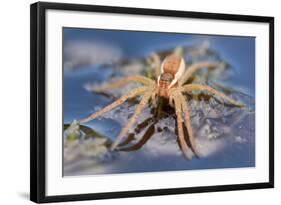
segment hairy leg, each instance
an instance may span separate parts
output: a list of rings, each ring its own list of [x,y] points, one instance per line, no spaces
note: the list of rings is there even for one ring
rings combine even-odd
[[[83,119],[81,119],[80,118],[79,123],[85,123],[100,116],[105,113],[109,111],[122,104],[129,98],[137,96],[143,94],[146,90],[147,92],[148,87],[145,86],[137,88],[122,96],[117,100],[98,111]]]
[[[122,140],[130,128],[135,122],[138,117],[141,113],[142,109],[144,108],[148,101],[151,97],[153,91],[151,90],[147,90],[144,94],[140,102],[137,106],[133,115],[129,120],[127,124],[124,126],[114,142],[111,147],[111,150],[114,150]]]
[[[182,85],[197,71],[204,68],[210,69],[215,68],[222,65],[221,63],[217,62],[210,62],[206,61],[208,62],[193,63],[195,64],[190,65],[182,76],[179,81],[179,84]]]
[[[191,147],[192,150],[197,157],[200,157],[200,153],[198,151],[196,147],[196,143],[193,134],[193,130],[191,124],[189,109],[187,105],[187,103],[184,97],[181,93],[179,93],[179,97],[181,102],[182,108],[184,114],[185,124],[186,125],[189,137],[189,139]]]
[[[115,80],[104,85],[100,86],[92,85],[94,86],[89,86],[89,90],[91,91],[98,92],[103,92],[114,89],[121,87],[129,83],[133,82],[137,82],[143,85],[144,85],[148,86],[153,84],[154,82],[154,81],[150,79],[143,76],[127,76],[129,77],[120,78],[122,79]]]
[[[227,101],[231,104],[238,107],[243,107],[244,105],[238,102],[227,96],[221,92],[220,92],[209,86],[197,84],[187,84],[189,85],[185,85],[181,88],[182,90],[182,92],[186,92],[199,91],[206,91],[214,95],[218,96]]]
[[[175,48],[173,52],[173,56],[174,55],[178,57],[182,57],[183,55],[183,51],[184,53],[183,47],[178,46],[178,47]]]
[[[190,159],[190,157],[188,153],[188,147],[184,138],[184,134],[182,124],[183,119],[182,118],[181,102],[180,101],[176,96],[175,98],[173,98],[175,106],[175,110],[177,119],[177,121],[178,137],[181,149],[182,149],[183,154],[186,159]]]
[[[155,54],[157,53],[152,53],[150,56],[149,63],[150,63],[152,68],[154,71],[155,77],[157,78],[161,73],[161,61],[159,55]]]

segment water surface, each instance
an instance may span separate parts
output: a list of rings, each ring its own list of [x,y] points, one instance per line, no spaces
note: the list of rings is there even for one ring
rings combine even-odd
[[[135,32],[89,29],[82,29],[64,28],[64,34],[64,124],[70,124],[73,120],[83,118],[100,109],[136,85],[131,85],[117,90],[113,90],[106,95],[89,92],[86,87],[93,84],[97,85],[102,84],[113,78],[134,74],[145,75],[146,71],[150,69],[144,61],[152,51],[163,55],[168,52],[172,52],[176,47],[182,47],[184,51],[184,57],[187,63],[205,60],[215,61],[219,60],[229,65],[228,69],[221,72],[217,75],[212,75],[206,80],[203,76],[207,74],[201,71],[195,80],[208,84],[238,100],[244,103],[246,107],[242,109],[221,104],[216,99],[202,100],[190,99],[188,102],[194,134],[202,157],[198,158],[193,156],[191,160],[186,160],[182,155],[176,139],[174,113],[169,111],[157,122],[153,121],[152,107],[148,106],[144,109],[135,126],[130,129],[129,133],[134,134],[134,139],[128,143],[123,151],[109,151],[107,144],[113,142],[121,129],[132,114],[139,98],[132,102],[127,102],[97,119],[83,125],[98,133],[98,137],[85,138],[82,134],[78,139],[68,140],[66,133],[64,137],[64,175],[81,175],[163,171],[223,168],[239,168],[255,166],[255,37],[242,37],[188,34],[174,34],[146,32]],[[135,129],[152,116],[152,120],[140,129]],[[141,148],[137,149],[139,141],[145,141]]]

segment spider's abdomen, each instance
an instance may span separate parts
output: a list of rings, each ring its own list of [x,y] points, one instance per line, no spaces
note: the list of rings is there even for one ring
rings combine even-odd
[[[159,90],[158,95],[162,97],[168,98],[168,89],[177,85],[178,80],[182,75],[185,69],[185,64],[184,59],[178,56],[174,55],[169,55],[171,56],[167,56],[162,63],[161,68],[161,73],[159,77],[158,78],[158,88]]]
[[[162,72],[165,73],[169,73],[173,75],[174,77],[176,74],[179,70],[181,64],[181,60],[183,60],[179,57],[174,55],[169,55],[171,56],[166,57],[163,63],[162,68]]]

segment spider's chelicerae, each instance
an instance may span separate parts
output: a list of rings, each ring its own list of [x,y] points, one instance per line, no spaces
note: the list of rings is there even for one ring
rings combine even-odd
[[[214,68],[220,66],[220,63],[214,62],[201,62],[192,64],[185,70],[185,62],[183,58],[175,53],[173,53],[165,58],[161,63],[159,58],[156,54],[152,56],[154,60],[153,66],[155,71],[155,76],[159,77],[155,80],[142,76],[130,76],[117,80],[96,88],[94,90],[98,92],[103,92],[123,86],[131,82],[136,82],[142,85],[142,86],[135,88],[112,103],[102,109],[79,121],[80,123],[84,123],[96,118],[122,104],[128,99],[138,96],[142,96],[140,102],[136,107],[134,113],[128,121],[126,125],[122,128],[114,143],[112,145],[110,150],[115,150],[126,135],[128,131],[134,124],[144,108],[151,98],[152,104],[156,107],[159,98],[165,98],[169,100],[169,104],[174,107],[176,116],[178,133],[178,138],[179,144],[185,158],[189,159],[190,157],[188,153],[188,146],[184,136],[182,124],[183,120],[187,129],[190,143],[190,147],[196,156],[200,156],[196,146],[192,129],[189,109],[183,93],[187,93],[192,94],[193,91],[202,92],[202,91],[207,92],[212,95],[217,96],[235,106],[242,107],[243,105],[222,93],[209,86],[201,84],[185,84],[194,73],[200,69],[205,68]]]

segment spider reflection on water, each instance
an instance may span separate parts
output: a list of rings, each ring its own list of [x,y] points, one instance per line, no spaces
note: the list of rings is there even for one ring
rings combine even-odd
[[[175,112],[177,131],[179,146],[185,158],[190,159],[188,152],[189,146],[194,154],[199,157],[200,155],[197,149],[190,118],[190,112],[184,95],[185,93],[192,95],[194,91],[197,92],[206,92],[211,95],[218,97],[230,104],[239,107],[243,107],[243,105],[229,97],[223,93],[209,86],[201,84],[188,83],[188,81],[196,71],[204,68],[209,69],[213,69],[221,66],[221,62],[213,62],[205,61],[192,64],[185,69],[186,65],[184,60],[179,53],[175,52],[165,57],[161,64],[160,57],[156,54],[152,54],[154,75],[159,77],[155,80],[153,80],[147,77],[138,75],[125,77],[121,79],[110,82],[102,86],[94,87],[94,92],[104,92],[124,86],[129,83],[136,82],[142,86],[133,89],[102,109],[94,113],[83,119],[79,120],[79,123],[86,123],[121,105],[127,100],[138,96],[142,96],[140,101],[136,106],[134,114],[130,118],[125,126],[121,130],[115,141],[111,146],[111,150],[115,150],[118,146],[126,144],[130,141],[130,135],[123,141],[129,130],[133,126],[140,115],[143,109],[148,103],[151,100],[153,107],[157,109],[160,102],[167,101],[170,106],[174,108]],[[142,138],[143,142],[138,143],[130,149],[138,149],[149,137]],[[148,131],[154,128],[155,122],[153,122],[148,129]],[[183,128],[183,121],[187,131],[185,132]],[[147,136],[152,136],[148,134]]]

